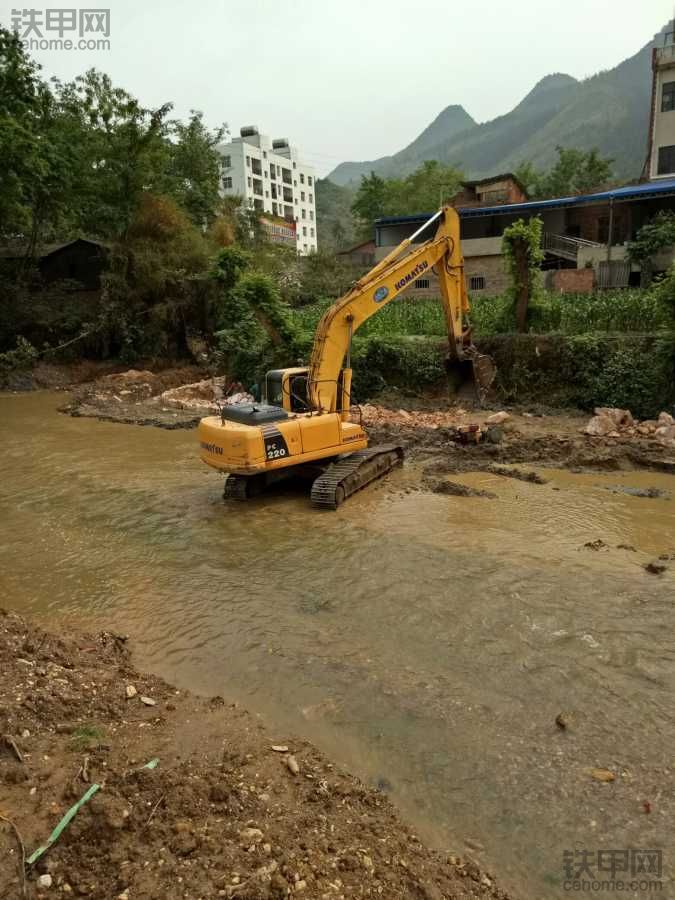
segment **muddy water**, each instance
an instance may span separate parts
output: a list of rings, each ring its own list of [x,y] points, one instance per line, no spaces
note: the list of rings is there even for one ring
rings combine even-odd
[[[192,689],[237,699],[272,723],[281,740],[291,732],[310,738],[365,780],[386,789],[423,837],[442,848],[478,859],[521,899],[570,896],[564,887],[563,851],[635,848],[664,849],[665,878],[671,865],[674,760],[675,560],[663,576],[648,575],[641,565],[675,548],[675,478],[654,473],[582,474],[551,471],[544,486],[483,474],[460,475],[453,480],[496,492],[498,500],[441,496],[419,491],[420,472],[413,464],[353,499],[336,514],[314,512],[305,495],[275,495],[255,505],[223,507],[221,478],[196,460],[194,434],[66,418],[54,412],[61,397],[0,396],[0,596],[4,605],[39,616],[77,617],[93,627],[113,626],[132,635],[138,664]],[[674,499],[642,499],[615,489],[659,487]],[[595,781],[588,770],[608,767],[617,777],[610,785]],[[571,723],[563,732],[553,721],[562,711]],[[595,551],[583,545],[599,538],[607,546]]]

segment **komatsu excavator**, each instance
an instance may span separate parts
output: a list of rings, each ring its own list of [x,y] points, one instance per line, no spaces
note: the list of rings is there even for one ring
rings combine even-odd
[[[484,397],[494,378],[496,370],[490,357],[479,354],[472,341],[458,215],[454,209],[446,206],[384,258],[325,312],[317,327],[309,367],[272,370],[266,374],[262,403],[223,405],[220,416],[202,418],[198,431],[202,460],[210,466],[227,473],[224,496],[229,499],[246,500],[277,480],[296,473],[312,479],[311,500],[315,506],[334,509],[353,493],[403,462],[403,449],[397,445],[369,446],[367,434],[359,421],[352,421],[351,392],[352,371],[350,361],[352,337],[361,325],[398,296],[410,283],[433,270],[437,273],[448,332],[449,344],[448,364],[471,368],[479,399]],[[434,237],[421,243],[414,243],[434,222],[438,222]]]

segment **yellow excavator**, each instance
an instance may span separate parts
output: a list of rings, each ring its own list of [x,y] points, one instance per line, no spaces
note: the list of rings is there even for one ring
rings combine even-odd
[[[452,207],[444,207],[411,236],[394,249],[325,312],[316,330],[309,367],[280,369],[267,372],[261,403],[224,405],[220,415],[202,418],[198,430],[201,459],[211,467],[227,473],[224,495],[227,499],[246,500],[282,478],[297,474],[312,480],[311,499],[314,506],[335,509],[350,495],[402,463],[403,448],[393,445],[368,447],[368,437],[359,421],[352,421],[351,392],[352,371],[350,363],[352,337],[360,326],[394,299],[410,284],[433,271],[437,274],[449,338],[448,367],[470,368],[479,400],[483,399],[496,374],[492,359],[479,353],[472,342],[458,215]],[[435,236],[419,244],[414,242],[437,221]]]

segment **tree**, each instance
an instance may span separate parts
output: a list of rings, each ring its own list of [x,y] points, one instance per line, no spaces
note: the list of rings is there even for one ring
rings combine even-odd
[[[389,213],[390,184],[372,171],[369,176],[362,176],[360,184],[351,207],[352,212],[357,220],[360,233],[365,237],[371,237],[375,220]]]
[[[637,233],[635,240],[629,243],[627,249],[627,255],[631,262],[638,264],[641,268],[641,281],[643,286],[648,286],[652,278],[652,258],[661,250],[675,244],[675,213],[668,211],[660,211],[655,217],[643,225]]]
[[[426,161],[412,173],[401,179],[383,179],[372,172],[369,177],[363,176],[353,204],[352,209],[360,224],[361,233],[365,237],[372,237],[374,222],[377,218],[388,215],[410,215],[421,212],[432,212],[456,194],[461,182],[462,176],[460,171],[451,166],[445,166],[436,161]]]
[[[506,259],[511,279],[510,292],[514,307],[517,331],[522,333],[526,331],[529,302],[539,285],[540,279],[540,267],[544,254],[541,248],[543,221],[538,218],[533,218],[526,222],[522,218],[505,229],[502,242],[502,251]]]
[[[210,225],[217,218],[220,199],[219,192],[222,165],[220,155],[216,149],[226,133],[226,125],[211,130],[204,124],[202,112],[192,110],[188,122],[184,123],[177,120],[170,123],[171,134],[173,139],[170,145],[167,177],[167,190],[189,214],[196,225],[203,227]]]
[[[56,127],[58,114],[51,91],[39,76],[39,66],[30,59],[17,35],[0,27],[0,158],[3,168],[3,180],[0,195],[0,238],[22,238],[28,245],[27,255],[31,255],[48,218],[58,219],[63,213],[75,173],[72,167],[73,148]]]
[[[92,69],[69,83],[56,85],[58,101],[63,127],[78,138],[76,168],[78,175],[80,196],[75,218],[78,229],[84,233],[106,238],[124,236],[146,191],[165,193],[171,153],[167,138],[171,127],[167,117],[172,107],[168,102],[155,109],[145,108],[125,90],[114,86],[109,76]]]
[[[601,157],[597,148],[586,152],[572,148],[565,148],[558,146],[556,150],[558,154],[558,161],[547,173],[539,172],[530,162],[526,162],[517,169],[515,174],[524,185],[531,199],[544,199],[589,193],[606,185],[612,178],[613,159]]]
[[[451,166],[445,166],[436,161],[425,161],[418,169],[399,182],[394,182],[391,191],[392,196],[390,201],[394,214],[413,214],[421,212],[432,212],[445,202],[451,200],[459,189],[463,175],[460,171]]]

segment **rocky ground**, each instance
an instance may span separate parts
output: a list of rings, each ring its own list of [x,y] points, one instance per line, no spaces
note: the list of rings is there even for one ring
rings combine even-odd
[[[55,636],[17,616],[0,610],[0,896],[5,900],[54,896],[128,900],[225,897],[258,900],[298,896],[312,898],[379,897],[427,900],[482,898],[507,900],[507,895],[470,860],[430,851],[400,820],[386,797],[336,768],[310,744],[287,735],[269,733],[256,719],[219,697],[199,698],[137,671],[131,664],[127,640],[113,634]],[[44,844],[65,813],[96,785],[101,786],[79,810],[50,849],[24,871],[22,860]]]

